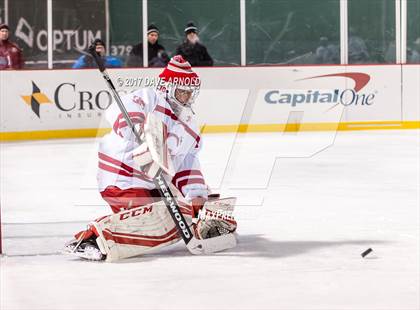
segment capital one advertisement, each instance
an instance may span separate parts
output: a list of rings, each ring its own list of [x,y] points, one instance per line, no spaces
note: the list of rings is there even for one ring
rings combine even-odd
[[[400,121],[402,105],[401,98],[401,71],[399,66],[367,67],[338,67],[312,68],[307,68],[300,70],[289,69],[283,76],[281,80],[277,78],[277,85],[271,83],[270,87],[258,89],[257,102],[250,117],[250,123],[286,123],[291,113],[302,112],[302,117],[300,121],[304,123],[315,123],[324,122],[328,123],[382,121]]]

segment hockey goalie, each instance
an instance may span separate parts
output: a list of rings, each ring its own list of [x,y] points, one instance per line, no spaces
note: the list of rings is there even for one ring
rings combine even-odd
[[[155,88],[142,88],[123,97],[122,102],[135,128],[130,127],[115,102],[107,109],[106,116],[112,127],[112,131],[101,140],[98,153],[98,185],[101,196],[111,207],[113,214],[99,218],[89,224],[87,229],[76,234],[74,239],[66,244],[64,252],[89,260],[113,262],[122,259],[141,255],[175,243],[181,239],[176,226],[153,181],[158,169],[162,169],[183,215],[196,239],[224,240],[220,236],[229,235],[231,242],[219,248],[225,249],[235,246],[236,242],[232,241],[237,224],[232,215],[235,202],[235,198],[220,199],[218,195],[211,194],[202,174],[198,155],[202,144],[201,138],[193,109],[193,104],[197,97],[200,89],[200,80],[187,61],[178,55],[173,57],[159,76],[161,83]],[[140,134],[143,142],[137,142],[133,130]]]

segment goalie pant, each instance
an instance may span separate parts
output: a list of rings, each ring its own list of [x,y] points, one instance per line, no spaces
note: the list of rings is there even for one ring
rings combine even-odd
[[[102,197],[109,205],[114,213],[151,204],[160,200],[160,195],[157,189],[150,190],[143,188],[135,188],[121,189],[115,186],[108,186],[104,191],[100,192]]]

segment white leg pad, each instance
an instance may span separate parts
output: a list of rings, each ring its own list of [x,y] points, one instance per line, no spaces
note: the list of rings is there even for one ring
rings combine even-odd
[[[111,215],[91,223],[98,235],[97,242],[101,252],[107,256],[106,261],[111,262],[130,257],[138,256],[174,243],[180,240],[176,227],[166,207],[163,202],[158,202],[153,204],[136,208]],[[190,225],[192,221],[189,208],[182,206],[181,211]]]

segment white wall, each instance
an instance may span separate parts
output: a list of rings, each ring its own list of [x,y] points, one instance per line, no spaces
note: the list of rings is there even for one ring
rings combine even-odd
[[[403,107],[402,109],[403,119],[407,121],[416,121],[420,120],[420,65],[407,65],[402,67],[402,97]]]
[[[419,87],[420,83],[420,65],[380,65],[376,66],[329,66],[275,67],[198,68],[203,84],[196,108],[200,123],[210,126],[248,124],[255,125],[284,124],[297,115],[300,123],[379,122],[402,121],[419,121],[420,101]],[[110,125],[101,121],[105,108],[111,101],[105,84],[98,70],[86,70],[0,71],[0,133],[71,129],[104,128]],[[161,69],[114,69],[108,71],[122,94],[154,82]],[[23,96],[31,96],[33,89],[33,82],[42,93],[34,96],[39,101],[48,101],[40,105],[39,118],[25,101]],[[120,83],[133,85],[133,87],[119,86]],[[356,82],[360,83],[359,88],[355,92]]]

